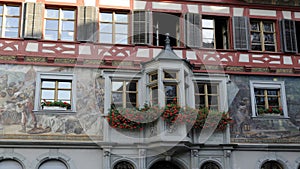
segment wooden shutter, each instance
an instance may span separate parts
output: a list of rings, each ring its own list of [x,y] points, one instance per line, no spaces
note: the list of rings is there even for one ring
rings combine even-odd
[[[296,53],[298,52],[297,49],[296,31],[295,22],[291,20],[285,19],[281,21],[280,20],[281,26],[281,31],[282,47],[284,52],[289,52]]]
[[[233,33],[234,45],[234,49],[239,50],[249,50],[249,27],[248,18],[246,17],[242,17],[234,16],[233,19]]]
[[[79,6],[78,9],[77,29],[77,40],[83,42],[96,42],[98,34],[97,26],[98,22],[97,18],[98,14],[97,9],[96,7],[88,6]]]
[[[24,35],[23,33],[24,38],[35,39],[41,39],[42,33],[42,25],[43,21],[42,18],[44,6],[42,3],[38,3],[29,2],[25,3],[25,8],[24,27]]]
[[[151,24],[152,16],[151,12],[147,11],[135,11],[132,18],[133,20],[133,27],[132,42],[135,44],[149,44],[151,43],[152,35],[151,33],[152,31],[151,27],[152,28]]]
[[[201,15],[199,14],[191,13],[187,13],[184,18],[185,20],[185,45],[189,47],[198,47],[198,49],[201,45]]]

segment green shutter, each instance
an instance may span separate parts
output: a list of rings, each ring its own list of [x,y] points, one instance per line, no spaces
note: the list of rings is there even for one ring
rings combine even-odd
[[[298,53],[297,52],[297,46],[296,33],[295,22],[291,20],[285,19],[280,22],[281,24],[281,31],[282,47],[284,52]]]
[[[43,24],[42,15],[44,7],[45,6],[41,3],[38,3],[29,2],[25,3],[25,8],[24,27],[24,35],[23,33],[24,38],[35,39],[41,39],[42,33],[42,22]]]
[[[248,18],[246,17],[241,17],[235,16],[231,19],[233,19],[233,33],[234,45],[234,49],[239,50],[249,50],[249,27]]]
[[[152,33],[151,24],[152,26],[151,22],[152,16],[151,12],[145,11],[135,11],[132,18],[133,20],[133,27],[132,42],[135,44],[150,44],[152,39],[152,36],[151,31]]]

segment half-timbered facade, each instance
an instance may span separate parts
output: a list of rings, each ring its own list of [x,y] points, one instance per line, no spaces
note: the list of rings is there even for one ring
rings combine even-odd
[[[185,1],[103,0],[0,0],[0,168],[21,169],[161,169],[300,169],[300,81],[300,0],[265,1],[249,0],[189,0]],[[203,116],[196,113],[208,111],[203,122],[198,120]],[[230,117],[233,121],[223,121]],[[173,118],[178,112],[182,113]]]

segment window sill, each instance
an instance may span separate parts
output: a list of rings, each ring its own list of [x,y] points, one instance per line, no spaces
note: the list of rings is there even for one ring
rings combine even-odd
[[[45,114],[49,115],[50,114],[65,115],[72,114],[76,113],[76,111],[70,110],[33,110],[34,114]]]
[[[282,115],[270,114],[266,115],[259,115],[251,118],[256,119],[289,119],[289,117],[286,117]]]

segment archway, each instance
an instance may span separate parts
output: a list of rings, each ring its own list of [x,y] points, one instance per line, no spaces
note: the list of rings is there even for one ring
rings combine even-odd
[[[119,162],[115,165],[113,169],[134,169],[134,166],[130,163],[126,161],[123,161]]]
[[[262,166],[261,169],[283,169],[282,165],[276,161],[269,161],[265,162]]]
[[[150,167],[150,169],[183,169],[179,167],[179,166],[172,162],[168,161],[161,161],[157,162]]]
[[[201,169],[220,169],[220,167],[214,162],[208,161],[210,162],[205,162],[201,167]]]

